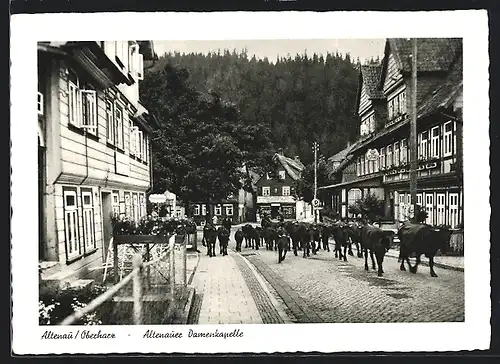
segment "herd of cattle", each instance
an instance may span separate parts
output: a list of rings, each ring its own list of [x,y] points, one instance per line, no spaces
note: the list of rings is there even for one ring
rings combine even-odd
[[[385,230],[361,220],[335,220],[325,223],[310,223],[293,221],[281,222],[274,222],[269,219],[263,219],[261,226],[244,225],[235,232],[236,251],[241,252],[243,240],[246,248],[257,249],[264,247],[268,250],[274,250],[278,252],[278,264],[284,260],[288,251],[292,250],[296,257],[301,250],[304,258],[310,257],[310,253],[315,254],[321,249],[330,252],[329,242],[331,237],[335,242],[333,251],[336,257],[347,262],[347,255],[353,256],[352,245],[356,247],[357,256],[365,259],[365,270],[369,270],[368,255],[370,255],[373,270],[377,270],[378,277],[383,275],[383,262],[385,254],[389,249],[393,240],[394,232]],[[434,257],[439,250],[444,253],[449,247],[451,232],[446,228],[413,223],[407,221],[402,223],[397,233],[400,241],[400,270],[405,271],[405,261],[408,265],[411,273],[416,273],[418,266],[421,262],[420,258],[423,253],[429,260],[430,273],[432,277],[437,277],[434,268]],[[209,223],[205,225],[203,232],[203,245],[207,245],[207,255],[215,257],[215,246],[218,238],[220,247],[220,254],[227,255],[227,248],[230,236],[231,224],[230,220],[225,220],[219,228]],[[412,255],[416,257],[416,264],[412,266],[409,259]]]

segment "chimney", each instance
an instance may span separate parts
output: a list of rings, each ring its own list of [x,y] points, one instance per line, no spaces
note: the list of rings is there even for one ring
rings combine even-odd
[[[347,145],[346,147],[350,147],[351,146],[351,142],[349,141],[348,140]]]
[[[296,162],[300,162],[300,160],[299,156],[295,156],[294,159]]]
[[[277,154],[281,155],[282,157],[283,155],[283,148],[279,148],[277,152]]]

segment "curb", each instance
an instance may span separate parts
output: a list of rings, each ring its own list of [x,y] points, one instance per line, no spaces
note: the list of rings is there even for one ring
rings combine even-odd
[[[452,270],[457,271],[464,272],[464,268],[462,267],[457,267],[442,263],[434,262],[434,266],[437,267],[448,270]],[[389,255],[387,254],[384,256],[389,257],[394,259],[398,259],[399,257],[400,256]],[[421,263],[420,264],[424,266],[429,266],[428,262],[421,261]]]
[[[189,277],[187,281],[187,284],[188,286],[191,285],[193,279],[198,266],[200,261],[200,254],[202,253],[197,253],[197,261],[194,268]]]

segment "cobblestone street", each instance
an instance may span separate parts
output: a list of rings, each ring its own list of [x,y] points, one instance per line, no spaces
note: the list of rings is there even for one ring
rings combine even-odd
[[[364,259],[349,256],[347,263],[334,258],[333,253],[321,251],[315,256],[305,259],[300,255],[296,257],[292,254],[288,254],[284,262],[277,264],[277,252],[259,250],[258,254],[247,257],[272,285],[281,285],[283,290],[296,293],[309,309],[318,315],[322,322],[444,322],[464,320],[464,281],[463,272],[435,268],[439,278],[430,278],[428,266],[420,266],[417,274],[400,271],[397,259],[389,257],[384,260],[384,277],[377,277],[376,271],[364,271]]]
[[[189,323],[333,323],[418,322],[455,322],[464,320],[464,273],[460,271],[435,268],[439,278],[430,278],[428,266],[420,266],[417,274],[401,272],[396,258],[386,257],[384,261],[384,277],[377,277],[376,271],[364,271],[364,259],[348,256],[348,263],[335,259],[333,253],[320,250],[317,255],[306,259],[288,252],[285,261],[278,265],[276,251],[244,249],[241,253],[236,253],[233,238],[231,238],[228,256],[206,257],[205,248],[201,247],[201,258],[193,281],[197,294]]]

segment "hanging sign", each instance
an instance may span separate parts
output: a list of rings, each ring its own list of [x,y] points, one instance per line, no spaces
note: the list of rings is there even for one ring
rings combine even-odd
[[[166,202],[167,199],[165,195],[163,194],[153,194],[149,196],[149,201],[152,203],[162,203]]]
[[[368,161],[374,161],[378,160],[379,156],[379,153],[377,149],[368,149],[365,156]]]
[[[313,199],[312,202],[312,204],[314,208],[318,208],[320,206],[320,202],[319,199]]]

